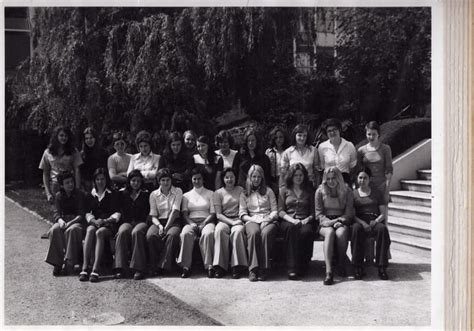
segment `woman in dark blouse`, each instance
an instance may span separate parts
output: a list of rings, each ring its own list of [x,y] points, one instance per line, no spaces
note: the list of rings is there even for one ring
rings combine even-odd
[[[60,186],[60,191],[55,195],[54,224],[48,232],[48,236],[50,241],[49,247],[45,261],[54,266],[53,273],[54,276],[59,276],[61,271],[65,274],[69,273],[74,265],[80,262],[82,255],[82,248],[83,230],[85,226],[84,218],[86,198],[83,192],[76,188],[74,174],[70,172],[61,172],[58,176],[58,182]]]
[[[106,245],[117,232],[117,225],[120,219],[119,204],[117,192],[111,190],[106,168],[97,168],[93,175],[93,188],[88,198],[88,206],[86,216],[86,220],[88,225],[84,242],[84,253],[82,270],[79,277],[79,281],[86,281],[90,279],[91,283],[99,281],[99,270],[103,257]],[[94,261],[90,277],[88,273],[91,264],[94,247],[95,246]]]
[[[81,154],[84,163],[80,166],[81,172],[81,178],[83,187],[86,192],[91,192],[93,185],[93,177],[94,171],[98,168],[106,168],[107,164],[108,154],[106,150],[101,147],[99,141],[98,136],[95,130],[91,127],[87,127],[83,132],[83,142]]]
[[[286,186],[280,190],[278,206],[280,221],[280,230],[285,241],[285,248],[288,272],[288,278],[291,280],[296,280],[300,274],[307,270],[308,265],[311,260],[313,249],[314,192],[306,169],[302,163],[297,163],[290,166],[286,176]]]
[[[200,170],[203,176],[204,182],[204,187],[212,191],[214,191],[222,186],[221,181],[221,173],[223,169],[223,161],[221,157],[215,154],[215,153],[211,147],[211,142],[209,136],[200,136],[197,140],[197,151],[199,152],[193,155],[195,167]]]
[[[186,152],[181,134],[175,131],[170,134],[161,158],[159,164],[159,169],[167,168],[171,171],[172,177],[172,185],[181,188],[185,192],[191,188],[190,171],[194,166],[193,157]]]
[[[146,233],[148,229],[147,219],[149,212],[149,192],[143,189],[144,179],[140,171],[137,169],[131,171],[128,176],[126,188],[122,189],[120,193],[121,219],[116,241],[114,268],[115,266],[115,278],[119,279],[127,275],[128,266],[135,271],[134,278],[139,279],[143,278],[147,263],[146,258]],[[127,264],[130,259],[130,265]]]
[[[262,142],[258,139],[256,131],[252,128],[250,128],[245,131],[244,136],[243,149],[242,153],[239,158],[238,177],[238,185],[242,187],[246,186],[247,175],[252,164],[258,165],[262,167],[265,177],[265,182],[270,183],[271,166],[270,161],[267,155],[265,155],[262,149]]]
[[[388,252],[390,245],[390,238],[385,221],[387,218],[387,207],[385,203],[385,199],[382,192],[370,186],[371,171],[367,166],[358,171],[357,176],[357,183],[359,187],[353,191],[354,198],[355,218],[355,222],[352,226],[352,237],[351,241],[352,255],[352,261],[354,268],[354,275],[355,279],[361,279],[363,275],[363,261],[365,254],[365,243],[367,237],[375,237],[376,245],[376,264],[378,267],[378,274],[381,280],[387,280],[388,276],[386,272],[386,268],[388,264]]]

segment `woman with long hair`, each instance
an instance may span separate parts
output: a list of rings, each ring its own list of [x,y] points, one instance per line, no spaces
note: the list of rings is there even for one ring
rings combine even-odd
[[[312,257],[313,249],[314,215],[314,192],[305,166],[300,163],[291,164],[287,172],[285,181],[286,185],[280,190],[278,206],[280,221],[279,227],[284,239],[288,276],[289,280],[295,280],[307,270]]]
[[[349,227],[352,221],[354,212],[353,207],[353,195],[351,190],[345,183],[340,171],[337,167],[333,166],[325,169],[323,173],[323,179],[315,194],[315,216],[319,223],[319,232],[324,238],[324,255],[326,267],[326,276],[324,280],[324,285],[329,285],[333,284],[333,279],[332,260],[335,248],[337,252],[338,269],[340,276],[345,277],[345,263],[347,259],[346,253],[348,245]]]
[[[360,169],[357,174],[357,181],[358,187],[354,191],[355,222],[352,226],[352,236],[351,240],[352,256],[352,263],[354,267],[354,275],[355,279],[361,279],[363,276],[363,262],[365,255],[366,237],[374,237],[376,242],[376,264],[378,267],[378,274],[381,280],[387,280],[388,278],[386,271],[388,264],[388,253],[391,241],[387,227],[385,224],[387,217],[387,207],[382,193],[370,186],[371,176],[372,174],[370,168],[365,167]]]
[[[194,242],[196,238],[199,238],[199,245],[204,266],[209,278],[215,277],[215,271],[213,267],[214,249],[215,213],[212,201],[213,192],[203,186],[204,180],[202,170],[198,168],[193,168],[191,175],[193,189],[183,195],[181,211],[182,216],[185,223],[180,235],[181,241],[181,247],[178,259],[178,264],[183,268],[182,277],[184,278],[189,277],[191,271]]]
[[[351,183],[351,173],[357,162],[357,154],[354,145],[350,142],[341,137],[342,125],[338,119],[331,118],[326,120],[323,124],[323,130],[328,138],[329,139],[325,141],[318,146],[318,150],[321,169],[326,169],[330,167],[337,167],[341,173],[346,183],[350,185]]]
[[[393,173],[392,154],[390,146],[383,144],[380,140],[380,127],[376,121],[370,121],[365,127],[368,143],[360,147],[357,152],[358,162],[359,166],[364,166],[369,168],[372,174],[370,181],[371,185],[383,195],[385,204],[388,204],[389,200],[389,191],[391,179]]]
[[[47,148],[44,152],[40,162],[39,167],[43,172],[43,184],[48,202],[53,203],[56,193],[60,190],[60,185],[58,181],[58,177],[59,173],[66,171],[70,172],[74,174],[76,188],[79,188],[81,183],[81,178],[79,169],[83,161],[81,155],[74,146],[74,138],[70,129],[64,126],[59,126],[54,129],[51,135],[49,144]]]
[[[83,141],[82,146],[81,155],[83,159],[83,163],[80,168],[81,172],[82,186],[86,192],[91,192],[93,185],[93,175],[95,170],[99,168],[106,168],[107,166],[108,153],[100,145],[99,138],[95,130],[91,127],[87,127],[83,132]]]
[[[85,216],[88,226],[87,226],[83,249],[83,263],[82,270],[79,276],[79,281],[84,281],[99,282],[99,271],[107,245],[117,232],[118,224],[121,216],[117,192],[111,190],[106,168],[97,168],[93,174],[93,187],[88,198],[88,210]],[[89,271],[91,264],[93,250],[94,252],[94,260],[91,272],[89,276]]]
[[[86,206],[86,197],[84,193],[75,186],[74,174],[65,170],[57,175],[57,180],[60,188],[55,197],[55,205],[53,217],[53,225],[48,232],[49,246],[45,261],[53,266],[53,275],[58,276],[62,274],[67,274],[72,271],[74,265],[78,264],[81,260],[82,256],[82,248],[83,230],[85,227],[85,222],[84,218]]]
[[[158,171],[156,179],[159,187],[151,193],[149,201],[150,205],[150,214],[152,223],[146,234],[150,270],[152,275],[164,274],[164,272],[170,272],[175,265],[179,249],[181,228],[180,212],[183,194],[181,188],[172,186],[172,176],[171,171],[167,168],[163,168]]]
[[[222,171],[223,167],[223,162],[221,157],[215,154],[211,148],[211,142],[208,136],[203,135],[198,137],[197,142],[197,151],[199,152],[193,155],[195,167],[199,169],[203,176],[204,183],[204,187],[212,191],[213,191],[221,187],[221,179],[220,175]]]
[[[190,173],[194,165],[193,157],[186,152],[181,134],[175,130],[169,134],[162,157],[161,156],[158,169],[167,168],[171,171],[172,179],[172,185],[180,188],[184,192],[189,190],[191,186],[190,179]]]
[[[238,176],[238,182],[237,182],[239,186],[245,187],[247,182],[247,176],[251,165],[259,165],[263,169],[266,183],[270,183],[270,176],[271,168],[270,161],[267,155],[263,152],[262,142],[257,132],[254,128],[247,128],[244,133],[244,137],[243,141],[242,152],[239,157]]]
[[[285,129],[278,125],[271,130],[269,134],[270,146],[265,152],[270,161],[271,168],[270,171],[270,182],[269,184],[273,191],[278,195],[280,187],[281,182],[280,178],[281,172],[281,163],[283,156],[284,151],[285,151],[289,144],[287,134]]]
[[[267,271],[271,268],[270,260],[271,252],[278,229],[277,221],[278,215],[276,198],[274,193],[266,184],[264,171],[262,167],[258,165],[253,165],[249,167],[245,190],[240,194],[239,211],[239,215],[241,219],[245,224],[245,228],[248,244],[247,248],[249,261],[249,281],[265,281],[267,277]]]
[[[159,167],[160,155],[152,152],[152,137],[150,133],[146,131],[140,131],[137,135],[135,141],[139,153],[132,155],[127,172],[127,174],[136,169],[140,170],[143,176],[144,180],[144,185],[147,190],[152,191],[155,187],[155,180],[157,172]]]
[[[146,234],[149,226],[147,222],[150,209],[149,198],[150,194],[144,187],[144,179],[140,170],[136,169],[128,173],[126,186],[119,192],[120,199],[121,215],[120,222],[116,238],[114,268],[115,278],[119,279],[127,277],[130,269],[134,270],[134,279],[139,280],[143,278],[145,274],[147,265]]]
[[[318,183],[319,157],[315,148],[310,144],[310,140],[308,136],[309,132],[308,126],[303,124],[299,124],[292,130],[291,137],[291,146],[284,151],[281,161],[280,182],[280,187],[284,183],[289,166],[293,164],[300,163],[304,165],[308,173],[309,178],[314,187],[316,187]]]
[[[107,166],[110,178],[114,186],[119,189],[126,186],[127,180],[127,172],[131,157],[132,154],[126,153],[127,143],[125,135],[121,132],[117,132],[113,134],[113,147],[116,152],[108,157]]]
[[[197,149],[196,144],[197,137],[196,133],[192,130],[187,130],[183,133],[183,137],[184,143],[183,150],[187,155],[191,157],[195,154],[197,153]]]
[[[236,177],[234,168],[228,167],[223,170],[221,176],[224,186],[214,192],[213,198],[216,217],[218,222],[215,229],[214,236],[215,241],[214,256],[214,266],[216,279],[223,277],[229,266],[229,254],[230,256],[230,263],[232,274],[232,278],[236,279],[240,277],[244,268],[248,268],[248,262],[246,248],[246,241],[244,224],[239,217],[239,203],[240,195],[243,191],[242,187],[236,185]]]

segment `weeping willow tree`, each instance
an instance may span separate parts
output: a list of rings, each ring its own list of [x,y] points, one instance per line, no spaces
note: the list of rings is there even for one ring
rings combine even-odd
[[[98,129],[121,128],[135,130],[146,128],[154,130],[172,126],[180,113],[192,127],[209,126],[209,121],[239,102],[253,118],[261,119],[263,114],[281,113],[282,108],[296,107],[299,99],[296,85],[294,95],[287,90],[292,86],[290,81],[295,74],[293,66],[292,38],[299,9],[257,8],[148,8],[144,9],[124,8],[37,8],[32,19],[34,54],[25,68],[29,72],[12,87],[14,99],[8,110],[7,117],[25,122],[31,127],[45,132],[61,122],[77,128],[93,123]]]

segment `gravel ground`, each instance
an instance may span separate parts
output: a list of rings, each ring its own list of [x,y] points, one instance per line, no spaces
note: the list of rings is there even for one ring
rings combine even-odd
[[[107,279],[99,283],[79,282],[76,275],[56,278],[52,276],[52,267],[43,262],[47,250],[48,240],[40,239],[40,235],[46,232],[49,226],[21,209],[6,198],[5,203],[5,266],[4,321],[6,325],[86,325],[90,324],[111,325],[115,324],[136,325],[218,325],[215,321],[156,286],[146,281],[120,280]]]

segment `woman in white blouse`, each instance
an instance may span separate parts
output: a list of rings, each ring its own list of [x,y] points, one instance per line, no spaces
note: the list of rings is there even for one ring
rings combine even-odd
[[[136,169],[140,170],[144,178],[144,187],[150,191],[153,191],[155,187],[155,180],[156,176],[159,166],[160,155],[152,153],[152,137],[150,133],[146,131],[140,131],[136,137],[136,145],[139,153],[132,155],[127,172],[127,176],[132,170]]]
[[[246,184],[246,189],[240,194],[239,214],[241,219],[245,224],[248,244],[247,248],[249,260],[249,281],[266,281],[267,271],[270,267],[270,259],[272,247],[278,230],[277,224],[278,215],[276,198],[274,193],[266,184],[263,168],[258,165],[253,165],[249,168]]]
[[[323,130],[329,139],[319,145],[318,151],[321,169],[326,169],[334,166],[338,168],[342,174],[344,181],[349,184],[351,180],[351,171],[357,164],[357,153],[353,144],[341,137],[342,125],[338,119],[331,118],[326,120],[323,124]]]
[[[209,278],[213,278],[216,275],[213,267],[214,247],[215,213],[212,201],[213,191],[206,189],[203,185],[203,172],[198,168],[194,168],[191,173],[191,177],[193,188],[184,194],[183,197],[181,210],[183,219],[186,224],[180,234],[181,242],[180,252],[178,258],[178,263],[182,268],[182,278],[186,278],[190,276],[194,243],[195,239],[199,237],[199,244],[204,265]]]

